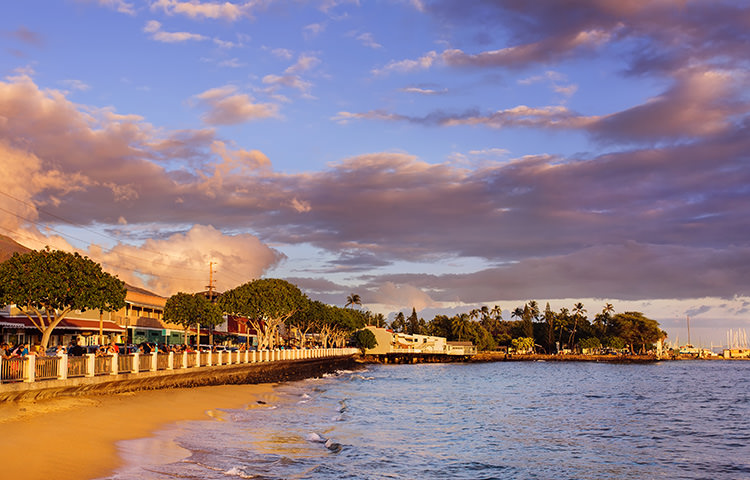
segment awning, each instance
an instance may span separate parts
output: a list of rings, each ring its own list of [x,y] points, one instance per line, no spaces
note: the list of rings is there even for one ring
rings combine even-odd
[[[64,318],[55,328],[55,330],[59,329],[64,330],[88,330],[99,331],[100,320]],[[35,329],[37,328],[32,321],[25,317],[11,317],[0,320],[0,326],[7,328],[14,328]],[[102,320],[102,325],[103,331],[123,333],[127,330],[110,320]]]

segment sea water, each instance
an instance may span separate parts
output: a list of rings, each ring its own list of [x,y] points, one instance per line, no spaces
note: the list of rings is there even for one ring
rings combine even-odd
[[[464,364],[373,365],[361,370],[280,385],[267,401],[250,401],[245,409],[213,411],[209,420],[178,423],[149,439],[122,442],[120,449],[128,465],[109,478],[120,480],[143,479],[467,479],[750,479],[750,362],[688,361],[634,365],[566,362],[509,362]]]

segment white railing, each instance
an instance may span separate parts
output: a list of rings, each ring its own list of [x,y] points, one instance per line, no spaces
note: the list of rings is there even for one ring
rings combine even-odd
[[[160,370],[181,370],[189,368],[194,369],[200,367],[227,367],[241,364],[277,362],[293,360],[303,360],[354,355],[360,351],[355,348],[319,348],[315,349],[303,349],[220,352],[190,352],[162,354],[142,354],[99,356],[92,354],[75,357],[64,355],[57,357],[31,356],[6,359],[0,358],[0,383],[9,383],[64,380],[73,377],[89,377],[107,375],[130,374]]]

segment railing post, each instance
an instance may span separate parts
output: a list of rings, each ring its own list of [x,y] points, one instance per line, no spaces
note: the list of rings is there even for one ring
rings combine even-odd
[[[174,368],[174,352],[171,351],[167,354],[169,355],[168,359],[167,370],[173,370]]]
[[[64,354],[60,357],[60,361],[58,363],[58,376],[57,376],[59,380],[63,380],[67,379],[68,369],[68,354]]]
[[[111,369],[110,374],[113,375],[117,375],[119,371],[119,367],[118,360],[119,355],[115,352],[112,356],[111,365]]]
[[[150,371],[157,371],[158,367],[157,360],[158,360],[157,355],[157,353],[152,351],[151,356],[151,362]]]
[[[26,370],[24,373],[24,377],[23,381],[27,383],[35,382],[35,355],[30,354],[25,357],[26,359],[25,364]]]
[[[182,356],[182,363],[180,368],[182,369],[187,368],[187,363],[188,365],[187,358],[188,353],[187,351],[183,351]]]
[[[223,351],[218,351],[217,354],[217,365],[221,365],[226,362],[223,361],[224,353]]]
[[[140,369],[140,352],[137,351],[133,353],[133,357],[132,362],[133,360],[132,367],[132,373],[139,373]]]
[[[85,377],[91,377],[95,376],[95,354],[87,353],[89,354],[85,354],[86,360],[86,368]]]
[[[213,364],[212,353],[214,352],[208,351],[207,354],[207,360],[206,365],[208,366],[212,366]]]

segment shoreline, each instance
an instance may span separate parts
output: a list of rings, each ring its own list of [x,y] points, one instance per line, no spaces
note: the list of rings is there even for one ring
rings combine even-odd
[[[270,402],[276,401],[273,391],[274,384],[247,384],[177,388],[108,395],[51,398],[38,401],[22,401],[0,404],[0,463],[7,478],[79,480],[90,480],[110,475],[124,464],[119,452],[118,443],[125,440],[147,438],[168,425],[183,421],[216,419],[215,409],[250,408],[259,400]]]

